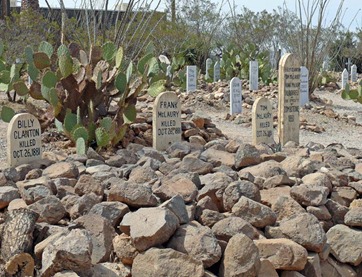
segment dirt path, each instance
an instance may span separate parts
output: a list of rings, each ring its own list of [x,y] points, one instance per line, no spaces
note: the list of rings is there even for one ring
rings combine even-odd
[[[301,117],[306,118],[308,123],[313,123],[325,129],[325,132],[319,133],[303,130],[300,133],[300,144],[305,145],[309,142],[314,142],[326,145],[333,143],[342,143],[345,147],[358,148],[362,148],[361,142],[362,134],[362,126],[358,126],[346,123],[340,120],[329,118],[324,115],[320,115],[309,110],[302,109],[301,113]],[[237,139],[250,144],[252,139],[251,129],[251,125],[247,126],[235,123],[235,121],[224,120],[229,109],[226,105],[218,105],[218,109],[201,102],[194,110],[203,115],[210,117],[213,123],[230,139]],[[346,101],[342,99],[338,93],[323,91],[316,91],[315,95],[330,102],[330,106],[337,114],[352,116],[356,117],[356,122],[362,124],[362,105],[351,101]],[[0,120],[0,169],[6,167],[6,140],[7,124]],[[0,104],[3,105],[6,103],[5,95],[0,97]],[[24,107],[21,105],[16,105],[18,110]],[[278,130],[274,129],[275,137]],[[313,102],[311,106],[317,106]],[[277,100],[273,99],[274,103]]]

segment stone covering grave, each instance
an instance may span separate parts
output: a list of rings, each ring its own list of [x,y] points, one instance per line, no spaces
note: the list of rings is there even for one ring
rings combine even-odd
[[[242,111],[242,85],[241,81],[238,77],[234,77],[230,82],[230,114],[241,113]]]
[[[167,149],[171,144],[176,142],[181,141],[181,104],[179,99],[174,92],[163,92],[157,96],[154,103],[153,116],[153,147],[158,150],[162,151]]]
[[[262,143],[268,144],[269,145],[274,143],[273,132],[273,120],[272,107],[271,103],[268,99],[264,97],[260,97],[254,102],[252,110],[252,143],[255,145]]]
[[[7,148],[8,162],[9,166],[15,166],[30,163],[39,159],[41,159],[42,152],[41,139],[41,131],[40,124],[37,118],[30,114],[26,113],[22,113],[14,116],[10,122],[8,127],[7,134],[7,141],[8,145]]]
[[[282,57],[279,63],[279,75],[278,80],[279,84],[278,113],[278,134],[281,145],[283,145],[289,141],[293,141],[299,144],[299,121],[300,76],[300,65],[298,59],[293,54],[289,53]]]

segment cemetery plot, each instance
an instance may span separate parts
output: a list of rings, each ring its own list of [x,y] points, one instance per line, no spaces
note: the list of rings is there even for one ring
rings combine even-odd
[[[176,142],[181,141],[181,106],[180,101],[176,94],[172,92],[165,92],[158,95],[154,102],[153,115],[153,147],[158,150],[162,151],[167,149],[172,143]]]

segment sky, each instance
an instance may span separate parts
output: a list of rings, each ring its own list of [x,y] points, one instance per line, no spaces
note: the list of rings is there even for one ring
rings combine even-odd
[[[344,0],[343,11],[343,17],[342,22],[347,29],[348,27],[353,31],[357,28],[362,29],[362,0]],[[289,10],[295,11],[295,0],[234,0],[234,3],[239,7],[244,6],[251,10],[256,12],[264,10],[271,12],[276,9],[280,6],[285,2]],[[326,15],[326,19],[325,26],[328,26],[332,19],[335,14],[341,0],[329,0],[328,9]],[[85,0],[64,0],[65,6],[70,8],[79,7]],[[59,0],[48,0],[49,4],[53,7],[59,7]],[[165,4],[166,0],[161,0],[161,4],[159,10],[163,11],[165,8]],[[40,6],[46,7],[46,2],[43,0],[39,0]],[[228,5],[224,5],[223,11],[227,12],[229,10]],[[114,0],[109,1],[111,7],[118,1]],[[314,0],[301,0],[305,3],[311,2]],[[219,3],[223,0],[213,0],[214,3]],[[157,0],[153,0],[153,3],[159,2]],[[128,0],[122,0],[126,3]],[[96,1],[100,3],[104,1]],[[148,0],[149,3],[152,0]],[[178,1],[176,0],[176,5]],[[352,21],[353,17],[355,19]]]

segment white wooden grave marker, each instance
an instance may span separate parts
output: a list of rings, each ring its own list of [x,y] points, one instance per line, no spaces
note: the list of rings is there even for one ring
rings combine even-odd
[[[14,116],[11,120],[8,127],[7,134],[7,151],[8,163],[10,167],[14,167],[18,165],[31,163],[32,162],[41,159],[42,152],[41,139],[41,129],[40,124],[37,118],[31,114],[27,113],[22,113]]]
[[[230,112],[231,116],[232,114],[241,113],[242,111],[242,87],[241,80],[237,77],[233,77],[231,81],[230,82]]]
[[[260,97],[254,102],[252,110],[252,143],[255,145],[262,143],[265,143],[269,145],[274,143],[273,130],[273,123],[272,106],[269,100],[264,97]]]
[[[279,65],[279,76],[278,80],[279,84],[278,115],[278,135],[282,146],[289,141],[293,141],[299,144],[299,121],[300,87],[300,65],[298,60],[293,54],[287,53],[281,59]]]
[[[168,78],[172,78],[172,72],[171,74],[172,69],[171,65],[168,65],[166,69],[166,75]]]
[[[205,74],[205,78],[206,80],[210,78],[209,71],[211,67],[213,62],[211,58],[208,58],[206,61],[206,67],[205,71],[206,70]]]
[[[300,69],[300,106],[304,106],[305,104],[309,102],[309,73],[308,69],[304,66],[301,66]]]
[[[187,93],[191,92],[196,91],[197,87],[197,67],[195,66],[187,66],[186,79],[186,91]]]
[[[154,103],[153,112],[153,147],[160,151],[166,150],[172,143],[176,142],[181,141],[181,104],[179,99],[174,92],[163,92],[157,96]]]
[[[349,75],[347,69],[344,69],[342,73],[342,75],[341,88],[344,89],[346,88],[346,84],[348,83],[348,77]]]
[[[249,64],[249,89],[252,90],[258,90],[258,61],[250,61]]]
[[[355,64],[351,66],[351,82],[357,82],[357,67]]]
[[[221,76],[220,73],[221,75],[220,70],[220,61],[217,61],[214,65],[214,82],[218,82],[220,80]]]

